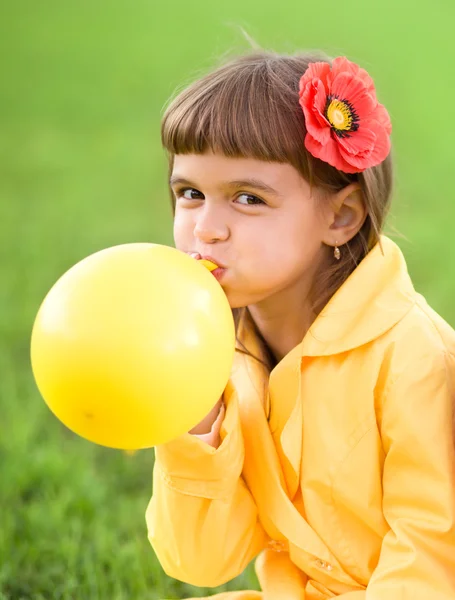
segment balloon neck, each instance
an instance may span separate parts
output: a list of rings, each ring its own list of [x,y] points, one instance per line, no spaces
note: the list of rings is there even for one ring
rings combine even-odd
[[[205,259],[201,259],[199,262],[211,272],[212,271],[218,268],[218,265],[210,261]]]

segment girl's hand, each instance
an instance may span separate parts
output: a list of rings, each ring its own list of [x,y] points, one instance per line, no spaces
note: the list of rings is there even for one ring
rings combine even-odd
[[[188,433],[197,435],[210,433],[213,425],[217,419],[219,415],[222,403],[222,396],[212,409],[202,421],[197,425],[188,432]]]

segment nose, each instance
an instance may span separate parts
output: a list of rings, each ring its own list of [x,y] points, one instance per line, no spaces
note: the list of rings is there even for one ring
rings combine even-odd
[[[214,243],[218,241],[224,241],[228,239],[230,234],[229,227],[226,220],[226,216],[221,208],[216,206],[211,206],[207,201],[197,214],[194,230],[194,236],[203,243]]]

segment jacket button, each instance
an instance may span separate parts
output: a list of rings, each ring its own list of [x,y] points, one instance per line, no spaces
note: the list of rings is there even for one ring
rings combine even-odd
[[[329,571],[329,572],[333,570],[333,566],[331,564],[327,563],[326,562],[319,559],[318,561],[317,559],[317,566],[322,569]]]
[[[270,540],[268,543],[269,548],[277,552],[281,552],[285,550],[285,544],[281,541],[274,540]]]

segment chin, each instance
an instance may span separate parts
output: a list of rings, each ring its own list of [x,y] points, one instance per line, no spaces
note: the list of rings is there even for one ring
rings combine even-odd
[[[223,288],[224,291],[231,309],[242,308],[248,305],[248,303],[246,299],[243,295]]]
[[[231,309],[236,309],[245,308],[252,305],[257,303],[264,299],[262,296],[259,297],[256,295],[249,294],[223,288]]]

